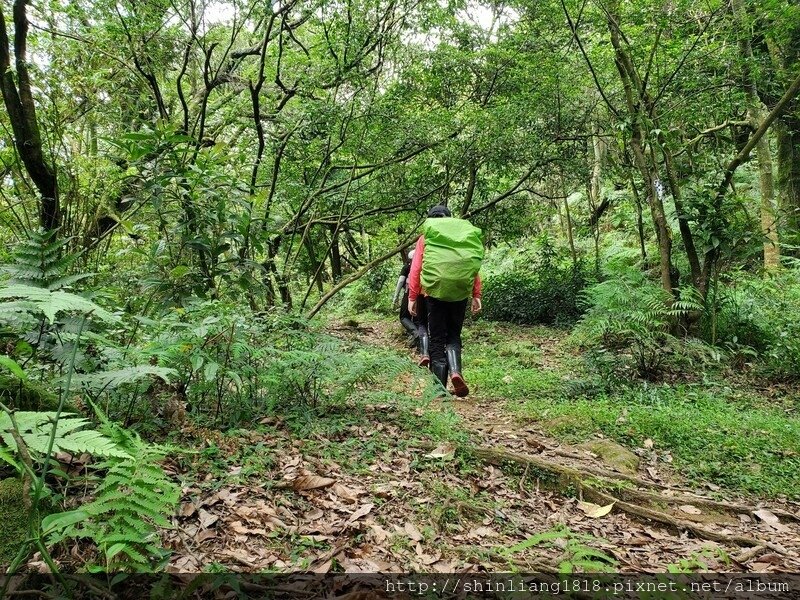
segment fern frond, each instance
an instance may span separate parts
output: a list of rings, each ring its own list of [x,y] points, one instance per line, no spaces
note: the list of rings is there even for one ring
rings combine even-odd
[[[80,508],[85,518],[76,526],[74,517],[66,513],[49,517],[47,532],[49,542],[54,543],[68,535],[72,537],[89,537],[105,552],[106,563],[116,570],[148,571],[153,569],[151,562],[154,558],[160,560],[165,552],[153,543],[158,539],[157,528],[168,528],[172,526],[170,520],[180,496],[180,488],[169,480],[163,470],[153,462],[158,455],[158,448],[151,447],[137,438],[128,436],[125,441],[134,447],[126,459],[110,458],[98,466],[108,470],[107,476],[95,490],[95,499]]]
[[[79,430],[90,423],[84,418],[62,414],[56,425],[56,434],[53,449],[75,454],[88,453],[96,456],[128,458],[128,454],[112,441],[101,433],[93,430]],[[19,429],[18,433],[28,448],[37,459],[41,459],[47,451],[57,412],[35,412],[21,411],[14,414]],[[17,444],[10,432],[13,426],[9,414],[4,413],[0,415],[0,438],[7,448],[17,452]]]
[[[148,365],[138,365],[121,369],[102,371],[84,375],[73,375],[72,380],[74,384],[82,385],[94,390],[98,390],[115,389],[125,384],[132,383],[151,377],[161,378],[164,382],[169,383],[169,377],[176,373],[175,369]]]
[[[119,320],[116,316],[102,308],[97,304],[78,295],[62,291],[51,291],[47,289],[26,285],[16,284],[18,285],[10,285],[0,288],[0,299],[19,299],[32,304],[36,311],[44,315],[51,323],[55,321],[56,315],[61,312],[75,312],[94,315],[105,321],[113,322]]]

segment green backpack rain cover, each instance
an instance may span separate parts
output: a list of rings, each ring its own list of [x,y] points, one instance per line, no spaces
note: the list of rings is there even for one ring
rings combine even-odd
[[[448,218],[428,218],[423,225],[424,251],[421,275],[421,286],[429,296],[446,301],[461,301],[471,296],[475,278],[479,271],[484,254],[482,231],[465,220],[447,217]]]

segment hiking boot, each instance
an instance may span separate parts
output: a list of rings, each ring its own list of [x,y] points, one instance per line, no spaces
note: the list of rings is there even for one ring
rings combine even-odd
[[[427,333],[419,334],[418,341],[418,351],[420,355],[418,366],[422,367],[426,367],[430,364],[429,349],[429,337]]]
[[[448,365],[446,361],[442,362],[430,362],[430,369],[445,389],[446,390],[447,381],[448,375]]]
[[[448,345],[446,348],[446,354],[451,373],[451,381],[453,385],[454,393],[457,397],[466,397],[469,393],[469,389],[462,375],[461,347],[456,345]]]
[[[416,336],[418,335],[417,328],[413,321],[407,317],[402,317],[400,320],[402,325],[406,331],[408,335],[409,335],[416,340]]]

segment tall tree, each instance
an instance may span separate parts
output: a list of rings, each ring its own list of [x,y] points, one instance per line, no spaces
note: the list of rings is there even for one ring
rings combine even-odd
[[[2,94],[12,127],[14,138],[14,144],[27,172],[40,195],[39,223],[44,229],[51,230],[59,227],[60,215],[59,194],[57,177],[54,167],[45,157],[36,111],[28,62],[27,49],[27,41],[29,25],[26,9],[28,3],[24,0],[16,0],[13,5],[14,43],[13,47],[14,65],[12,69],[12,56],[7,25],[4,13],[0,6],[0,69],[2,69]]]

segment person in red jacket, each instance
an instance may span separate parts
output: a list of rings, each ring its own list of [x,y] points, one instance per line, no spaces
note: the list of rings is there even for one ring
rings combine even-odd
[[[443,385],[446,386],[449,372],[455,395],[461,397],[468,396],[469,390],[462,373],[461,349],[462,347],[461,334],[467,306],[467,300],[450,302],[427,296],[421,288],[420,280],[424,256],[425,243],[423,235],[417,240],[408,280],[409,290],[409,311],[412,315],[417,316],[417,303],[420,298],[424,298],[427,311],[429,340],[430,369]],[[476,313],[481,310],[481,280],[478,274],[473,283],[471,307],[472,312]],[[451,217],[451,212],[446,206],[438,205],[431,208],[428,213],[428,218]]]

